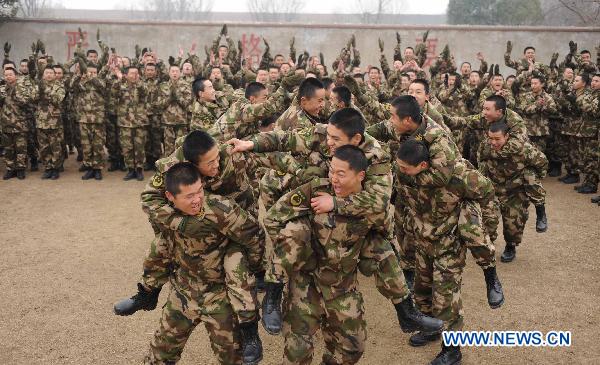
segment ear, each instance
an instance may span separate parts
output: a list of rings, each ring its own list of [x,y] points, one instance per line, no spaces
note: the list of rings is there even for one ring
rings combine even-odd
[[[171,192],[167,191],[165,191],[165,195],[169,201],[173,203],[175,199],[175,197]]]
[[[358,173],[358,177],[361,182],[363,182],[366,176],[366,171],[361,171]]]
[[[356,133],[350,140],[350,144],[355,146],[359,146],[362,140],[362,136],[360,134]]]

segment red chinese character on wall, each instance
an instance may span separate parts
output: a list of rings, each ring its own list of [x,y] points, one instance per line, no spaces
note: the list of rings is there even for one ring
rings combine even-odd
[[[253,33],[252,32],[249,36],[245,33],[244,33],[241,40],[242,46],[242,58],[245,59],[249,57],[252,65],[258,65],[260,61],[261,57],[261,53],[260,44],[261,37],[258,36]]]
[[[435,60],[437,56],[436,55],[436,50],[438,42],[438,38],[429,38],[426,40],[427,54],[427,58],[423,66],[424,67],[429,67]],[[422,38],[417,38],[416,40],[417,44],[422,43]]]

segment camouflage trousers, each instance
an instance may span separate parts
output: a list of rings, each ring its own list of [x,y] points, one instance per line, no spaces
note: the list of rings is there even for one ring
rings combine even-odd
[[[17,170],[26,169],[27,165],[27,136],[26,132],[18,133],[12,133],[4,132],[2,135],[2,145],[4,149],[4,158],[7,170]]]
[[[147,136],[146,126],[133,128],[119,126],[119,141],[126,168],[133,169],[142,168],[145,161],[145,147]]]
[[[80,131],[83,154],[83,165],[93,169],[102,169],[104,166],[104,156],[103,156],[106,137],[105,125],[97,123],[79,123],[79,127]]]
[[[529,136],[529,139],[532,144],[543,153],[546,154],[547,146],[547,142],[548,136]]]
[[[495,247],[494,242],[497,236],[497,228],[499,223],[497,207],[495,204],[483,208],[476,202],[467,200],[462,203],[459,215],[459,223],[457,231],[458,238],[463,245],[469,249],[475,261],[483,270],[496,266]],[[395,210],[396,223],[395,231],[399,246],[400,266],[405,270],[414,270],[416,261],[416,238],[412,228],[415,224],[411,215],[404,211]]]
[[[290,279],[289,293],[285,300],[284,306],[282,330],[285,342],[284,349],[283,364],[293,364],[308,365],[312,363],[314,348],[313,340],[317,331],[321,328],[325,344],[325,348],[322,360],[324,364],[332,365],[337,364],[354,364],[358,362],[364,353],[365,343],[367,337],[364,305],[362,296],[357,290],[352,290],[332,300],[325,301],[317,289],[311,274],[304,272],[296,272]]]
[[[28,127],[27,136],[27,154],[30,160],[37,160],[39,152],[39,148],[35,118],[28,118],[27,123]]]
[[[106,116],[105,126],[106,132],[106,146],[108,153],[108,157],[109,161],[119,161],[123,157],[120,144],[120,136],[118,124],[117,119],[118,119],[117,115],[107,113]]]
[[[256,296],[253,289],[255,286],[255,278],[250,272],[249,267],[244,250],[238,244],[230,243],[227,247],[223,263],[225,271],[226,293],[232,309],[236,316],[239,323],[250,322],[255,321],[258,317]],[[159,232],[153,240],[143,262],[143,271],[142,282],[146,288],[160,288],[168,281],[173,271],[174,267],[171,257],[172,248]]]
[[[163,124],[163,131],[164,135],[163,140],[164,144],[163,149],[163,157],[166,157],[172,154],[175,150],[175,143],[177,139],[183,136],[186,136],[188,132],[188,125],[175,125]]]
[[[416,251],[414,293],[414,300],[419,310],[423,313],[444,321],[446,330],[463,330],[463,315],[461,294],[462,276],[466,258],[466,247],[454,236],[449,234],[441,237],[436,237],[432,240],[421,237],[416,237]]]
[[[578,174],[582,173],[583,167],[583,158],[584,144],[581,137],[574,136],[568,136],[567,162],[566,167],[568,173],[573,174]]]
[[[149,115],[149,125],[146,127],[148,134],[145,147],[146,161],[151,162],[158,160],[162,155],[162,147],[163,133],[161,125],[161,120],[159,115]]]
[[[144,360],[144,364],[173,364],[179,360],[186,343],[193,331],[199,323],[203,321],[208,334],[212,349],[219,363],[226,365],[241,364],[241,355],[239,341],[239,335],[232,309],[227,297],[225,290],[221,285],[203,293],[199,298],[191,298],[183,294],[174,286],[171,290],[166,303],[163,307],[159,328],[155,333],[150,345],[150,351]]]
[[[46,170],[53,169],[57,169],[63,164],[64,156],[62,145],[64,139],[61,127],[56,129],[38,129],[37,133],[38,137],[40,159],[43,165]]]
[[[542,181],[546,174],[547,164],[543,169],[543,176],[540,176],[534,171],[529,168],[524,169],[523,172],[524,185],[523,186],[526,196],[528,197],[530,202],[536,206],[545,204],[546,192],[545,188],[543,186]]]
[[[74,139],[75,139],[73,127],[73,122],[66,113],[61,113],[61,116],[60,121],[61,121],[64,134],[63,144],[63,148],[71,147],[75,147],[75,144]]]
[[[528,218],[528,209],[530,202],[524,190],[517,190],[503,194],[497,195],[501,213],[503,226],[503,234],[505,242],[517,245],[521,244],[524,229]]]
[[[597,187],[599,180],[599,168],[598,161],[600,157],[600,150],[599,152],[600,144],[599,138],[597,135],[596,137],[586,138],[582,138],[581,149],[582,147],[581,155],[583,158],[583,162],[582,171],[585,175],[583,180],[583,184],[593,187]]]
[[[561,161],[562,155],[561,147],[560,145],[561,141],[560,136],[560,120],[549,120],[549,127],[550,131],[547,137],[546,142],[546,151],[545,153],[549,161],[553,162],[557,162]]]

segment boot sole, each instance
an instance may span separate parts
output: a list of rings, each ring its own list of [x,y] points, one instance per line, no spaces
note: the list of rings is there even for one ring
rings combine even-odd
[[[242,364],[245,365],[258,365],[263,359],[262,353],[260,357],[260,358],[256,360],[251,362],[247,362],[243,361]]]
[[[261,324],[264,330],[270,335],[275,336],[279,336],[281,334],[281,330],[279,330],[279,332],[272,331],[268,329],[263,320],[261,318]]]
[[[409,345],[412,347],[422,347],[435,342],[439,341],[441,339],[441,335],[440,337],[430,341],[420,342],[414,342],[409,339]]]
[[[501,257],[500,259],[502,261],[500,262],[507,263],[514,261],[515,258],[514,257],[510,259],[505,259]]]
[[[493,305],[488,302],[489,305],[491,309],[496,309],[502,306],[504,302],[504,297],[501,302],[497,304]]]

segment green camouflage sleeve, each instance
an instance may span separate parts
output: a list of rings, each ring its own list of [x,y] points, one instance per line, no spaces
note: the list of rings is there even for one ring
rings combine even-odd
[[[168,240],[162,233],[158,233],[153,240],[147,252],[143,262],[143,270],[142,281],[145,287],[149,289],[157,289],[166,284],[171,273],[173,264],[172,260],[173,244],[172,240]]]
[[[266,231],[270,235],[277,235],[278,231],[289,221],[294,219],[312,214],[310,202],[313,195],[313,191],[320,186],[329,184],[325,179],[314,179],[309,182],[302,185],[283,195],[267,212],[264,223]]]
[[[241,123],[255,123],[266,118],[283,109],[284,107],[285,101],[287,94],[286,90],[281,86],[278,90],[270,95],[265,102],[256,104],[249,104],[245,105],[241,113]]]
[[[311,152],[315,143],[315,135],[313,126],[300,130],[293,130],[287,131],[279,130],[261,133],[253,136],[252,139],[254,146],[253,152],[272,152],[277,151],[284,152],[307,153]]]
[[[442,187],[447,185],[451,178],[454,172],[457,159],[461,156],[457,155],[457,150],[449,136],[442,136],[437,138],[434,142],[429,145],[430,161],[430,168],[409,179],[414,181],[416,185],[432,187]],[[440,128],[440,133],[445,133],[441,130]]]
[[[366,132],[373,137],[379,141],[384,143],[389,141],[396,140],[396,137],[390,122],[386,120],[387,121],[382,121],[374,124],[366,128]]]

